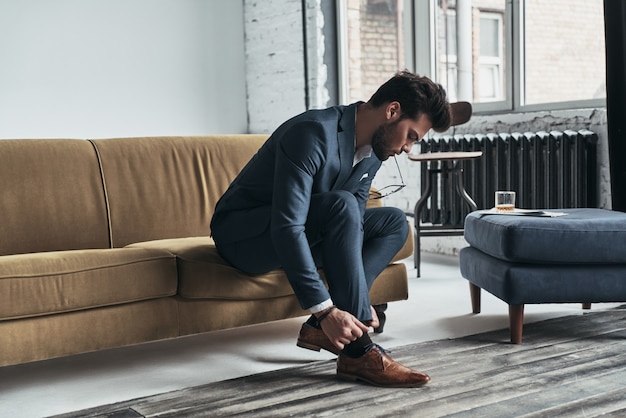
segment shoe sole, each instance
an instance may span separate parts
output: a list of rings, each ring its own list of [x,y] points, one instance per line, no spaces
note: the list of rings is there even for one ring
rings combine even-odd
[[[388,385],[384,385],[364,378],[359,376],[337,372],[337,377],[340,379],[353,382],[360,381],[367,383],[374,386],[388,388],[416,388],[421,387],[425,385],[431,381],[429,380],[423,383],[408,384]]]

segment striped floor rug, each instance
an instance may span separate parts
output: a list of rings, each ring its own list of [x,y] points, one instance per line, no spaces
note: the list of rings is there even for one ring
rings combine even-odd
[[[426,387],[414,389],[382,389],[335,379],[335,361],[322,361],[303,366],[234,379],[62,415],[59,417],[200,417],[223,416],[258,417],[308,416],[321,417],[373,417],[377,416],[402,417],[562,417],[626,416],[626,306],[615,310],[584,313],[525,325],[523,345],[508,344],[508,329],[451,340],[440,340],[396,348],[391,353],[392,357],[406,365],[430,374],[432,381]]]

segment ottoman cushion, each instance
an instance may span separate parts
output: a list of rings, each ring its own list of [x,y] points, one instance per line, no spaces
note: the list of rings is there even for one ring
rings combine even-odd
[[[464,235],[467,242],[473,247],[493,257],[511,262],[549,264],[613,264],[626,263],[626,213],[594,208],[556,209],[567,214],[559,217],[517,216],[493,214],[482,211],[472,212],[466,217]]]

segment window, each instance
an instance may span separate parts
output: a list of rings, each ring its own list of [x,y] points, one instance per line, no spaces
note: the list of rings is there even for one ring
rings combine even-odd
[[[547,2],[540,0],[526,0],[523,4],[523,29],[521,37],[523,60],[522,104],[529,105],[566,101],[574,101],[606,98],[605,78],[605,60],[603,0],[552,0]]]
[[[438,60],[435,64],[438,76],[437,80],[445,86],[452,101],[465,100],[475,103],[506,101],[505,57],[506,47],[504,24],[506,0],[472,1],[461,1],[441,1],[436,9],[436,26],[434,32],[437,39],[436,47]],[[478,7],[481,2],[483,7]]]
[[[342,42],[339,64],[341,92],[340,101],[345,103],[358,99],[367,99],[375,88],[400,69],[407,68],[431,77],[445,86],[452,100],[466,100],[473,103],[476,112],[570,108],[606,105],[603,0],[338,0],[338,21]]]
[[[495,101],[500,101],[505,100],[503,84],[505,79],[504,74],[503,20],[503,15],[495,13],[481,13],[480,17],[479,36],[479,50],[478,63],[479,71],[477,83],[477,95],[480,102]]]
[[[411,55],[411,50],[406,48],[412,46],[412,38],[405,33],[411,28],[404,20],[410,16],[410,2],[399,0],[339,0],[339,12],[340,32],[343,39],[340,57],[340,65],[342,76],[340,99],[343,103],[349,103],[358,100],[366,100],[374,93],[377,88],[399,70],[413,66],[407,56]],[[405,13],[405,5],[409,5],[409,12]]]

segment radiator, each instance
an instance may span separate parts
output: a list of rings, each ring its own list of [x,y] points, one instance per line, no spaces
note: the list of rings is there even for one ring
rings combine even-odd
[[[421,142],[421,152],[483,151],[483,156],[479,159],[460,162],[465,189],[477,204],[478,209],[488,209],[494,207],[494,194],[496,190],[512,190],[516,192],[516,207],[534,209],[597,207],[597,167],[596,156],[598,139],[596,134],[588,130],[572,131],[560,131],[523,133],[456,135],[447,135],[426,139]],[[453,179],[449,176],[440,176],[431,196],[423,207],[419,215],[421,235],[437,235],[437,230],[463,229],[464,220],[470,209],[457,193]],[[439,168],[443,162],[421,163],[421,189],[423,194],[428,180],[428,164],[436,164],[430,168]]]

